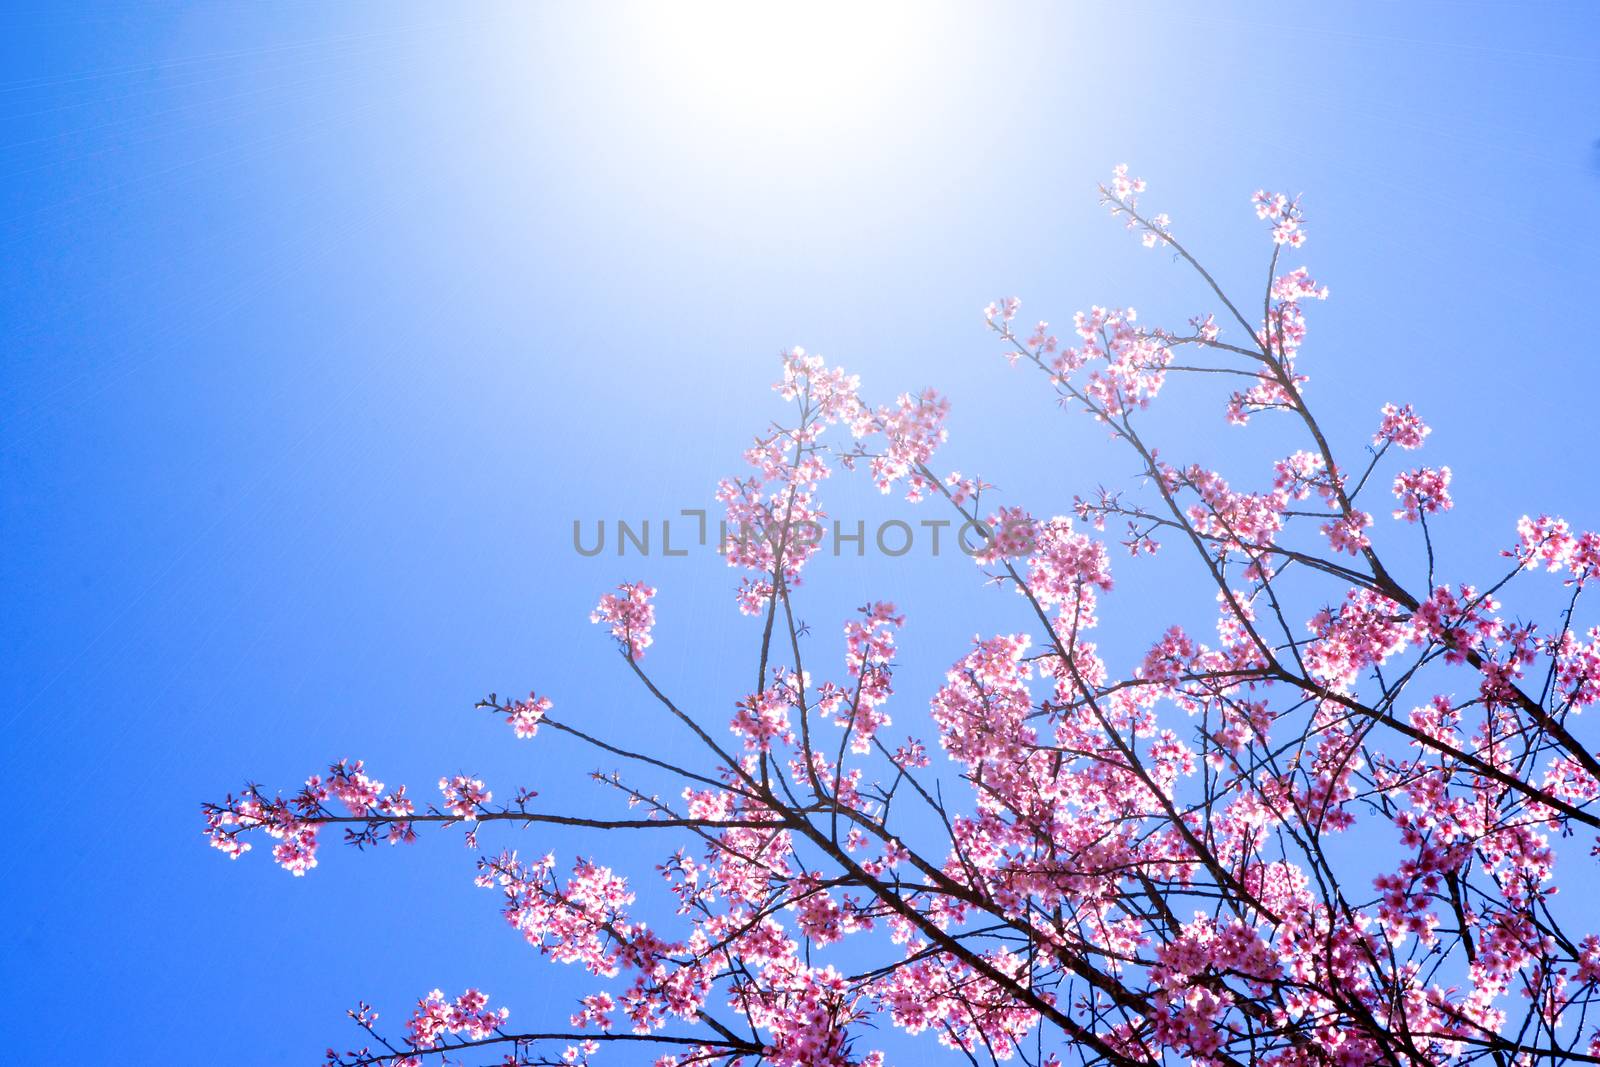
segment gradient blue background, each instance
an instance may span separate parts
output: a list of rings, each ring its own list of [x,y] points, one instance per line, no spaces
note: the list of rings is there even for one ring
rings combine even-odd
[[[859,371],[872,398],[933,384],[956,401],[944,466],[983,474],[1040,513],[1129,470],[1088,424],[1056,416],[1038,379],[1005,369],[977,314],[990,298],[1018,293],[1029,321],[1109,302],[1175,321],[1211,305],[1165,255],[1144,251],[1094,205],[1093,184],[1124,159],[1224,278],[1257,287],[1266,245],[1246,199],[1257,186],[1306,192],[1312,239],[1303,256],[1334,297],[1313,311],[1312,394],[1345,448],[1361,446],[1382,401],[1414,399],[1436,428],[1428,453],[1458,471],[1445,557],[1451,578],[1482,581],[1521,512],[1545,508],[1600,525],[1591,457],[1600,117],[1600,11],[1590,5],[1372,4],[1331,13],[1260,3],[1199,15],[1180,5],[878,9],[793,16],[696,9],[322,5],[33,4],[0,6],[0,697],[6,847],[0,857],[0,963],[8,1061],[60,1064],[119,1048],[121,1062],[303,1064],[355,1036],[341,1012],[363,996],[397,1022],[421,992],[481,984],[523,1024],[561,1021],[582,976],[538,960],[499,919],[456,835],[363,856],[328,843],[312,877],[291,880],[259,850],[234,865],[204,845],[197,806],[250,778],[285,787],[343,755],[427,797],[439,773],[471,770],[506,794],[526,782],[551,805],[615,810],[580,774],[598,764],[554,737],[523,744],[469,706],[486,691],[548,693],[569,719],[681,752],[585,617],[601,590],[632,577],[659,584],[660,640],[649,661],[664,685],[718,724],[751,681],[756,625],[732,611],[733,577],[714,556],[580,559],[570,548],[573,519],[653,518],[704,505],[752,433],[780,410],[769,391],[779,348],[801,343]],[[972,634],[1025,626],[1014,602],[980,587],[968,562],[909,557],[821,562],[805,595],[814,671],[837,673],[839,621],[869,595],[897,600],[911,615],[894,711],[908,728]],[[1161,568],[1120,565],[1102,645],[1126,657],[1170,618],[1204,624],[1210,604]],[[1248,453],[1207,402],[1164,415],[1172,447],[1220,462]],[[593,852],[645,873],[656,850],[568,832],[521,834],[528,851]],[[828,488],[835,515],[921,518],[844,479]]]

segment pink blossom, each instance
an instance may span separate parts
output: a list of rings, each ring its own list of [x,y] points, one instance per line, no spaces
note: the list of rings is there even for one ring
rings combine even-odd
[[[1299,248],[1304,242],[1303,218],[1298,197],[1292,198],[1280,193],[1274,193],[1258,190],[1251,199],[1259,218],[1273,223],[1272,236],[1274,243]]]
[[[465,819],[473,817],[492,800],[492,795],[482,780],[469,778],[463,775],[439,779],[439,788],[444,798],[445,810],[456,817]]]
[[[1397,475],[1393,484],[1393,491],[1401,506],[1393,512],[1395,518],[1403,518],[1410,522],[1418,522],[1422,515],[1451,510],[1453,503],[1448,489],[1452,476],[1450,467],[1432,468],[1423,467]]]
[[[987,322],[994,323],[997,319],[1008,324],[1014,317],[1022,305],[1020,299],[1016,297],[1007,297],[990,303],[984,310],[984,315]]]
[[[488,1038],[510,1016],[507,1008],[488,1010],[486,994],[470,988],[453,1001],[447,1001],[442,991],[436,989],[420,1000],[417,1008],[407,1025],[413,1046],[426,1050],[435,1047],[445,1035],[459,1035],[474,1039]]]
[[[1373,443],[1379,445],[1392,443],[1404,449],[1413,450],[1422,447],[1424,440],[1432,431],[1415,413],[1410,404],[1400,406],[1390,403],[1382,408],[1383,419],[1379,431],[1374,435]]]
[[[907,480],[907,500],[920,500],[932,484],[921,472],[932,456],[934,450],[949,437],[943,423],[949,412],[949,402],[930,389],[918,395],[902,394],[893,407],[880,408],[872,424],[874,434],[881,434],[884,440],[883,451],[871,458],[870,467],[874,482],[882,493],[887,493],[902,479]]]
[[[527,698],[514,704],[506,716],[518,738],[531,738],[536,736],[540,724],[553,705],[549,699],[530,692]]]
[[[1364,531],[1373,524],[1372,516],[1364,511],[1353,510],[1340,517],[1323,524],[1321,529],[1335,551],[1356,555],[1363,549],[1370,547],[1371,541]]]
[[[609,624],[611,633],[618,641],[630,659],[639,660],[653,641],[651,633],[655,620],[654,606],[650,603],[657,589],[641,582],[619,584],[617,594],[604,594],[590,617],[590,622]]]

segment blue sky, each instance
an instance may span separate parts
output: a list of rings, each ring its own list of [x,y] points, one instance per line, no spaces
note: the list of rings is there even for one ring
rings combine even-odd
[[[656,727],[586,612],[618,580],[659,584],[658,677],[719,724],[748,683],[755,629],[732,609],[733,576],[715,558],[583,559],[571,551],[572,520],[663,517],[701,506],[778,404],[769,391],[779,349],[799,343],[857,371],[872,398],[932,384],[954,399],[946,466],[981,473],[1039,513],[1127,470],[1090,426],[1057,416],[1039,384],[999,361],[977,313],[993,297],[1017,293],[1031,322],[1102,302],[1176,322],[1209,306],[1188,277],[1132,240],[1094,204],[1094,183],[1125,160],[1220,275],[1257,285],[1266,245],[1247,198],[1259,186],[1306,193],[1311,236],[1303,257],[1334,295],[1312,311],[1313,396],[1340,439],[1358,446],[1385,400],[1414,400],[1435,428],[1428,452],[1457,471],[1446,558],[1462,581],[1488,576],[1518,514],[1545,509],[1600,526],[1586,430],[1599,377],[1591,334],[1600,193],[1600,15],[1587,5],[1369,4],[1327,12],[1245,3],[1208,15],[1178,4],[817,10],[803,17],[709,9],[107,3],[61,8],[24,1],[0,9],[0,705],[8,845],[0,862],[0,989],[61,1020],[7,1036],[18,1060],[64,1064],[113,1046],[174,1063],[306,1063],[349,1036],[341,1013],[363,996],[397,1019],[426,990],[480,984],[525,1022],[561,1017],[579,976],[535,959],[471,882],[471,857],[454,837],[364,856],[327,846],[312,877],[292,880],[258,852],[233,865],[205,846],[197,806],[250,778],[285,787],[344,755],[420,792],[455,770],[538,788],[551,806],[608,803],[581,780],[592,759],[547,738],[524,744],[469,706],[486,691],[548,693],[568,717],[617,734]],[[825,658],[849,609],[871,596],[896,600],[910,614],[895,712],[908,727],[971,636],[1024,625],[958,556],[819,565],[802,606]],[[1130,652],[1167,619],[1205,613],[1161,572],[1121,566],[1103,643]],[[1221,462],[1256,453],[1221,431],[1215,405],[1167,414],[1173,446]],[[553,831],[523,836],[525,849],[593,853],[648,869],[632,845]],[[829,488],[836,515],[919,519],[847,480]]]

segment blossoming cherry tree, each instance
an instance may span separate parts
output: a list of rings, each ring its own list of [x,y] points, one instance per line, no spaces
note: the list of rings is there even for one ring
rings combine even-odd
[[[1479,574],[1436,575],[1435,529],[1452,507],[1450,467],[1406,466],[1430,432],[1411,405],[1384,403],[1366,441],[1336,442],[1312,412],[1302,358],[1309,306],[1329,294],[1305,269],[1280,263],[1307,240],[1300,200],[1260,191],[1252,203],[1271,233],[1265,286],[1235,300],[1142,198],[1146,186],[1119,167],[1100,193],[1114,217],[1193,271],[1213,309],[1177,330],[1145,325],[1132,309],[1090,308],[1063,334],[1019,326],[1017,299],[991,304],[986,320],[1013,365],[1031,370],[1067,414],[1093,420],[1125,450],[1140,477],[1037,516],[980,480],[934,470],[949,405],[931,391],[872,406],[856,378],[799,349],[784,355],[777,392],[793,413],[755,439],[745,475],[721,482],[740,610],[755,617],[749,692],[730,694],[724,710],[683,706],[649,674],[657,590],[635,581],[601,596],[592,616],[650,700],[694,742],[693,760],[588,733],[548,694],[479,703],[508,724],[508,743],[560,731],[614,762],[677,782],[664,796],[615,773],[599,777],[627,803],[616,814],[542,810],[526,790],[506,797],[467,775],[442,778],[431,802],[373,779],[361,762],[340,761],[287,797],[254,787],[205,807],[210,842],[236,860],[262,838],[285,871],[308,874],[329,831],[356,845],[409,842],[425,828],[461,827],[474,848],[485,824],[588,826],[600,851],[622,830],[658,836],[660,885],[641,889],[597,861],[502,851],[480,857],[477,878],[536,952],[581,970],[565,1020],[527,1029],[479,990],[425,993],[400,1030],[386,1029],[368,1004],[353,1010],[363,1047],[328,1054],[329,1065],[638,1062],[638,1048],[660,1066],[881,1067],[889,1029],[938,1045],[952,1063],[1301,1065],[1600,1063],[1600,913],[1557,894],[1556,865],[1587,865],[1600,823],[1597,738],[1580,713],[1600,698],[1600,630],[1581,627],[1581,597],[1600,571],[1600,538],[1547,515],[1525,518]],[[979,639],[944,675],[918,737],[890,731],[900,612],[877,601],[843,623],[842,659],[810,657],[794,605],[816,552],[821,482],[842,467],[987,531],[977,568],[1017,594],[1014,627]],[[1110,663],[1091,637],[1112,587],[1112,556],[1178,552],[1203,585],[1215,632],[1155,628],[1136,662]],[[1243,428],[1274,417],[1300,441],[1288,455],[1267,452],[1233,481],[1156,443],[1150,411],[1169,382],[1223,383],[1218,416]],[[1528,575],[1562,600],[1546,622],[1503,610],[1509,584]],[[678,921],[656,927],[636,917],[636,892],[665,899]],[[1136,604],[1131,627],[1167,605]]]

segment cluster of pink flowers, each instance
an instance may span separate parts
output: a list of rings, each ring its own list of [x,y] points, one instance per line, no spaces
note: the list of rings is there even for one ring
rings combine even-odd
[[[1422,447],[1425,438],[1431,433],[1431,429],[1416,414],[1410,404],[1400,406],[1390,403],[1381,408],[1382,420],[1379,430],[1372,440],[1375,445],[1394,444],[1403,449],[1412,450]]]
[[[1146,191],[1148,185],[1142,178],[1129,177],[1127,164],[1119,164],[1114,168],[1110,183],[1101,186],[1102,201],[1108,208],[1113,217],[1127,216],[1125,224],[1128,229],[1140,231],[1141,244],[1148,248],[1171,244],[1170,227],[1172,222],[1166,213],[1157,213],[1145,219],[1138,214],[1138,195]]]
[[[778,593],[801,585],[803,569],[822,547],[826,513],[816,502],[819,484],[834,473],[827,457],[834,453],[848,470],[865,461],[875,485],[886,494],[904,481],[908,500],[918,501],[934,490],[955,495],[970,491],[970,484],[955,474],[941,481],[927,466],[938,446],[945,441],[949,402],[931,390],[900,395],[894,404],[873,408],[859,399],[859,379],[796,347],[783,355],[783,375],[773,388],[799,410],[796,426],[772,424],[744,455],[756,473],[746,478],[725,478],[718,484],[717,499],[726,509],[720,547],[730,565],[752,572],[742,580],[736,598],[741,611],[750,615],[775,610]],[[846,428],[854,444],[846,450],[823,445],[823,434],[837,424]],[[991,317],[1009,319],[1016,307],[991,308]]]
[[[655,613],[651,600],[656,594],[656,589],[642,582],[619,584],[617,593],[603,595],[590,618],[591,623],[610,625],[612,636],[617,639],[629,659],[639,660],[653,641],[651,631],[655,622]]]
[[[1581,586],[1595,575],[1600,564],[1600,533],[1589,531],[1576,534],[1564,519],[1543,515],[1535,519],[1525,515],[1517,522],[1518,545],[1505,554],[1515,557],[1522,566],[1541,567],[1550,572],[1566,571],[1573,575],[1569,582]]]
[[[1109,309],[1096,306],[1074,316],[1074,329],[1082,344],[1059,349],[1051,365],[1058,381],[1065,382],[1080,368],[1091,368],[1082,390],[1095,418],[1113,418],[1150,405],[1166,380],[1166,368],[1171,358],[1165,335],[1138,328],[1136,309]],[[1046,346],[1054,348],[1053,339],[1047,339]]]
[[[1402,518],[1410,522],[1418,522],[1424,514],[1431,514],[1449,510],[1454,505],[1448,489],[1452,478],[1451,469],[1447,466],[1439,468],[1420,468],[1398,474],[1394,480],[1393,491],[1401,506],[1393,512],[1395,518]]]
[[[997,1062],[1013,1060],[1021,1049],[1023,1040],[1039,1023],[1039,1012],[1017,1002],[1001,985],[951,954],[941,953],[921,959],[892,973],[874,989],[875,996],[886,1008],[893,1023],[911,1035],[934,1029],[941,1044],[970,1055],[980,1050],[989,1051]],[[985,965],[1004,976],[1015,978],[1027,972],[1023,957],[1002,949],[985,954]]]
[[[1252,555],[1274,544],[1284,525],[1285,497],[1279,493],[1251,493],[1234,491],[1217,472],[1196,465],[1182,471],[1163,466],[1157,470],[1169,492],[1175,494],[1184,489],[1192,490],[1200,500],[1186,509],[1186,519],[1201,536],[1212,539],[1219,554],[1231,551]]]
[[[787,587],[799,586],[804,566],[820,547],[824,512],[814,506],[814,493],[803,485],[784,482],[774,491],[757,478],[741,480],[725,479],[719,485],[717,496],[725,508],[727,533],[721,547],[729,565],[746,568],[757,576],[743,578],[737,598],[742,613],[759,614],[771,601],[774,590],[772,575],[777,571]]]
[[[907,481],[907,500],[919,501],[935,483],[921,473],[934,451],[948,436],[944,423],[949,411],[949,402],[930,389],[917,395],[901,394],[893,407],[880,408],[874,421],[876,431],[883,436],[885,443],[881,453],[872,457],[870,467],[874,482],[881,492],[888,494],[901,479]]]
[[[1129,167],[1126,163],[1114,166],[1109,192],[1119,201],[1129,207],[1137,207],[1136,196],[1147,190],[1147,183],[1143,179],[1129,176]]]
[[[615,1025],[613,1014],[616,1009],[616,1003],[611,994],[603,991],[581,997],[582,1009],[570,1017],[570,1024],[581,1029],[593,1025],[605,1033],[611,1031]]]
[[[1356,555],[1362,550],[1371,547],[1371,540],[1364,531],[1373,524],[1372,516],[1364,511],[1354,509],[1322,525],[1321,529],[1334,551]]]
[[[407,1026],[413,1044],[419,1049],[432,1049],[444,1035],[459,1035],[470,1039],[490,1037],[510,1016],[507,1008],[488,1009],[488,996],[475,989],[469,989],[452,1001],[447,999],[441,990],[436,989],[420,1000]]]
[[[1272,239],[1277,244],[1298,248],[1304,244],[1303,216],[1298,197],[1291,198],[1281,193],[1271,193],[1259,189],[1251,198],[1258,218],[1272,222]]]
[[[1021,299],[1013,296],[1004,298],[990,303],[984,310],[985,320],[995,326],[997,322],[1008,323],[1014,319],[1021,306]]]
[[[205,805],[209,842],[235,860],[253,847],[243,836],[246,832],[259,831],[278,842],[272,850],[274,860],[293,875],[302,876],[317,865],[318,837],[329,799],[336,801],[352,816],[368,818],[368,831],[358,837],[361,844],[382,837],[392,844],[414,841],[413,806],[403,785],[386,794],[384,784],[368,777],[362,761],[342,760],[330,766],[327,777],[312,775],[294,798],[267,797],[252,785],[239,797],[228,796],[223,803]]]
[[[867,432],[872,415],[857,397],[858,379],[838,368],[829,368],[821,357],[796,347],[783,355],[783,376],[772,388],[801,411],[798,426],[786,427],[773,423],[744,455],[755,474],[746,478],[724,478],[719,484],[716,497],[726,510],[720,547],[729,565],[753,572],[741,582],[736,599],[742,612],[755,615],[774,605],[778,582],[788,589],[801,585],[803,568],[821,547],[825,512],[814,503],[819,483],[833,473],[817,441],[827,427],[844,422],[857,437]]]
[[[859,376],[846,373],[842,368],[829,368],[821,356],[807,353],[803,348],[796,347],[783,354],[783,377],[773,388],[786,401],[807,400],[815,405],[818,416],[826,425],[843,422],[854,425],[864,417],[864,407],[859,399]]]
[[[1414,634],[1406,613],[1397,603],[1370,589],[1349,590],[1342,604],[1319,611],[1307,624],[1315,638],[1306,649],[1304,659],[1311,676],[1338,691],[1348,690],[1368,668],[1381,665],[1410,642]]]
[[[492,800],[492,792],[487,789],[483,781],[462,775],[450,777],[441,777],[438,784],[443,797],[444,809],[456,818],[471,819],[485,809]]]
[[[302,875],[306,868],[315,864],[316,826],[299,824],[281,800],[266,803],[254,796],[246,796],[237,800],[230,795],[222,804],[208,806],[206,810],[208,834],[211,845],[235,860],[252,849],[251,843],[241,837],[244,831],[260,829],[281,840],[293,834],[297,840],[297,850],[286,852],[285,857],[292,857],[302,850],[308,862],[298,863],[291,869]]]
[[[897,614],[892,603],[875,602],[861,608],[861,618],[847,621],[844,628],[846,639],[846,668],[853,685],[847,688],[824,682],[817,695],[818,711],[848,730],[850,752],[858,754],[870,752],[879,731],[891,724],[892,720],[882,709],[892,694],[892,667],[896,649],[895,633],[904,623],[904,616]]]
[[[1590,627],[1581,637],[1570,630],[1564,631],[1551,645],[1554,662],[1554,683],[1567,704],[1575,708],[1582,708],[1600,702],[1600,627]],[[1561,758],[1558,763],[1563,769],[1564,783],[1561,790],[1567,795],[1591,799],[1600,792],[1600,784],[1569,758]]]
[[[527,739],[535,737],[544,718],[553,706],[553,701],[531,692],[527,699],[515,703],[507,714],[507,720],[513,728],[516,737]]]
[[[1308,270],[1302,267],[1274,278],[1271,289],[1272,299],[1281,303],[1295,303],[1304,299],[1327,300],[1329,293],[1328,287],[1319,283],[1310,276]]]
[[[1104,543],[1075,528],[1071,519],[1058,516],[1033,526],[1025,582],[1022,587],[1043,607],[1057,609],[1067,631],[1091,628],[1097,624],[1095,591],[1106,592],[1112,589],[1110,558]]]
[[[1275,462],[1274,489],[1284,494],[1287,500],[1306,500],[1314,491],[1330,506],[1337,506],[1338,492],[1340,488],[1329,475],[1325,458],[1320,455],[1302,450]]]
[[[625,881],[608,868],[582,861],[575,865],[571,878],[563,883],[555,873],[555,857],[548,854],[531,863],[520,861],[513,851],[480,860],[479,886],[502,890],[504,917],[528,942],[558,962],[582,964],[592,975],[614,977],[629,960],[630,937],[636,933],[643,939],[631,948],[634,953],[649,951],[653,942],[642,927],[637,929],[627,919],[625,908],[635,900]]]
[[[742,739],[747,751],[767,753],[771,751],[774,743],[787,744],[793,741],[791,721],[796,691],[787,674],[779,673],[772,684],[765,687],[758,693],[747,696],[739,702],[736,713],[729,725],[731,732]]]
[[[1235,391],[1229,396],[1225,410],[1227,422],[1239,426],[1247,425],[1252,415],[1262,412],[1278,410],[1289,410],[1292,406],[1291,395],[1276,377],[1268,374],[1251,374],[1244,372],[1256,382],[1246,389]],[[1262,337],[1270,336],[1272,332],[1263,330]],[[1297,378],[1296,384],[1303,382],[1304,378]]]

